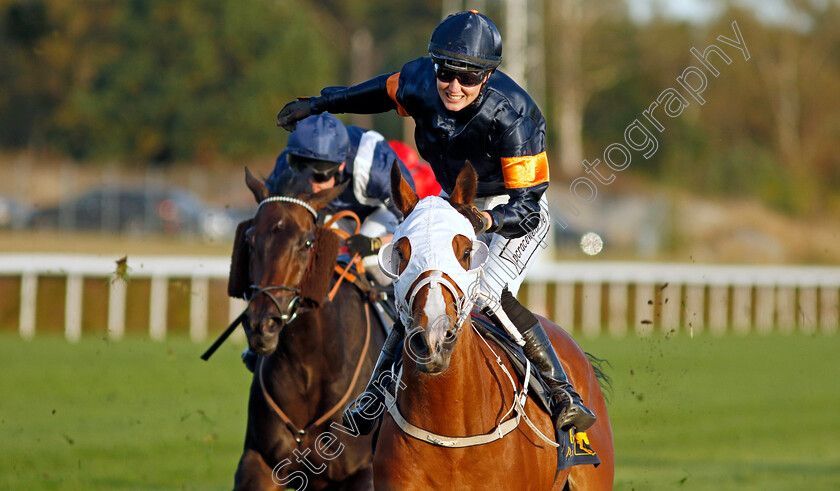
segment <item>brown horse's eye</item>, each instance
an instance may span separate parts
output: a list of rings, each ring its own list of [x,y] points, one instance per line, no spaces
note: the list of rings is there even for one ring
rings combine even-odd
[[[309,239],[304,242],[303,247],[306,249],[308,249],[312,247],[314,243],[314,241],[310,239]]]
[[[471,257],[472,251],[472,250],[473,249],[469,248],[464,251],[463,260],[464,261],[468,263]]]

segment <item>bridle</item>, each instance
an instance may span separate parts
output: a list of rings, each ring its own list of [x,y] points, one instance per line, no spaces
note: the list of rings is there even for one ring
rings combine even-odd
[[[248,303],[246,310],[250,307],[255,298],[262,294],[266,295],[277,308],[282,325],[288,324],[295,320],[298,314],[301,307],[300,300],[300,288],[282,285],[269,285],[264,287],[254,284],[248,285],[252,292],[250,295],[246,294],[245,299]],[[313,222],[317,222],[318,215],[316,210],[310,205],[304,201],[299,199],[285,196],[272,196],[262,200],[258,205],[255,215],[259,212],[263,205],[273,202],[286,202],[296,204],[306,209],[313,216]],[[277,291],[289,291],[295,294],[289,301],[285,310],[275,296],[270,292]]]
[[[255,373],[258,379],[263,397],[268,405],[283,422],[299,446],[309,429],[320,426],[334,416],[340,409],[344,407],[352,394],[359,377],[370,346],[371,329],[369,305],[365,303],[366,334],[363,347],[355,368],[353,376],[345,393],[335,405],[319,418],[301,429],[297,426],[274,400],[265,385],[263,373],[265,363],[264,358],[260,357]],[[300,303],[301,288],[281,285],[270,285],[263,287],[253,284],[248,287],[253,291],[247,299],[248,303],[247,310],[254,299],[261,294],[267,295],[277,308],[284,326],[294,321],[301,309],[309,310]],[[261,201],[258,206],[257,213],[264,204],[271,202],[287,202],[299,205],[308,210],[317,225],[318,216],[314,208],[304,201],[294,198],[282,196],[272,196]],[[340,284],[351,267],[355,263],[362,264],[355,255],[352,260],[342,272],[328,296],[328,301],[332,300]],[[355,213],[348,211],[342,211],[334,215],[325,225],[327,229],[338,219],[344,217],[353,218],[357,223],[356,234],[360,226],[360,220]],[[285,311],[279,301],[271,292],[278,291],[289,291],[295,294],[290,300]]]
[[[252,294],[246,298],[249,307],[254,298],[261,294],[265,294],[273,303],[280,314],[279,318],[284,325],[291,323],[297,317],[299,308],[306,308],[300,306],[300,288],[278,285],[270,285],[263,288],[253,284],[248,287],[254,290]],[[275,296],[269,292],[274,290],[289,291],[296,293],[288,303],[285,311]]]
[[[412,287],[408,299],[402,298],[396,298],[397,309],[404,326],[408,327],[411,322],[414,302],[422,287],[427,285],[431,288],[435,288],[441,286],[449,291],[453,298],[453,305],[456,311],[456,318],[454,324],[455,334],[460,331],[465,321],[470,315],[472,306],[478,294],[478,289],[476,284],[471,285],[472,291],[459,293],[458,288],[441,270],[430,270],[428,276],[420,280]],[[386,275],[391,276],[387,272]]]

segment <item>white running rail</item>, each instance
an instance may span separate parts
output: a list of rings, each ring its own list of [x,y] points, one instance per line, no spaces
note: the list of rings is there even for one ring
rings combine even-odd
[[[521,293],[534,311],[548,316],[567,329],[588,336],[607,334],[618,337],[630,334],[647,335],[656,332],[683,331],[697,333],[707,330],[714,334],[793,331],[835,333],[840,322],[840,267],[716,265],[592,261],[577,262],[536,263],[531,268]],[[60,277],[66,281],[64,300],[64,331],[67,340],[76,341],[82,337],[82,310],[86,278],[109,278],[107,303],[103,298],[102,308],[107,308],[107,333],[111,339],[120,339],[125,334],[127,289],[125,283],[115,279],[117,257],[67,254],[0,254],[0,277],[20,278],[20,298],[17,315],[20,335],[28,340],[36,334],[39,278]],[[162,340],[167,336],[168,290],[171,279],[190,279],[189,334],[194,341],[207,340],[212,280],[227,280],[230,258],[214,256],[129,256],[127,262],[129,279],[148,279],[150,283],[148,332],[153,340]],[[245,306],[243,300],[229,299],[227,309],[228,320],[234,319]],[[0,318],[14,318],[14,314],[0,312]]]

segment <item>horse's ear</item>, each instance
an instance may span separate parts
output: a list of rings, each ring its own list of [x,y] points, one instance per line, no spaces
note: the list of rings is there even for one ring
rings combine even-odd
[[[402,212],[403,217],[407,217],[413,210],[419,200],[417,195],[408,183],[403,177],[398,162],[394,161],[391,168],[391,198],[396,208]]]
[[[325,206],[343,192],[346,188],[350,181],[350,180],[345,181],[345,182],[327,189],[322,190],[316,193],[301,198],[311,206],[317,210]]]
[[[466,160],[464,166],[456,179],[456,184],[450,197],[451,202],[462,204],[472,205],[475,198],[477,187],[477,175],[472,164]]]
[[[253,175],[247,167],[245,167],[246,183],[249,188],[252,192],[258,204],[269,196],[269,192],[263,181],[253,176]]]

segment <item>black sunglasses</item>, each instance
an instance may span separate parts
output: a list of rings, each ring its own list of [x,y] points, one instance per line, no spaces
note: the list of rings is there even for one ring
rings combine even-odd
[[[316,183],[323,183],[328,181],[337,175],[340,171],[340,164],[336,164],[327,170],[319,170],[315,168],[315,164],[323,164],[323,162],[290,154],[286,156],[288,164],[297,172],[302,173],[309,171],[309,178]]]
[[[481,71],[457,71],[446,68],[435,63],[435,74],[437,79],[444,83],[448,83],[457,78],[461,86],[470,87],[475,86],[482,83],[488,72],[487,70]]]
[[[337,167],[325,172],[318,172],[313,169],[310,178],[313,182],[318,183],[323,183],[328,181],[337,175],[341,170]]]

